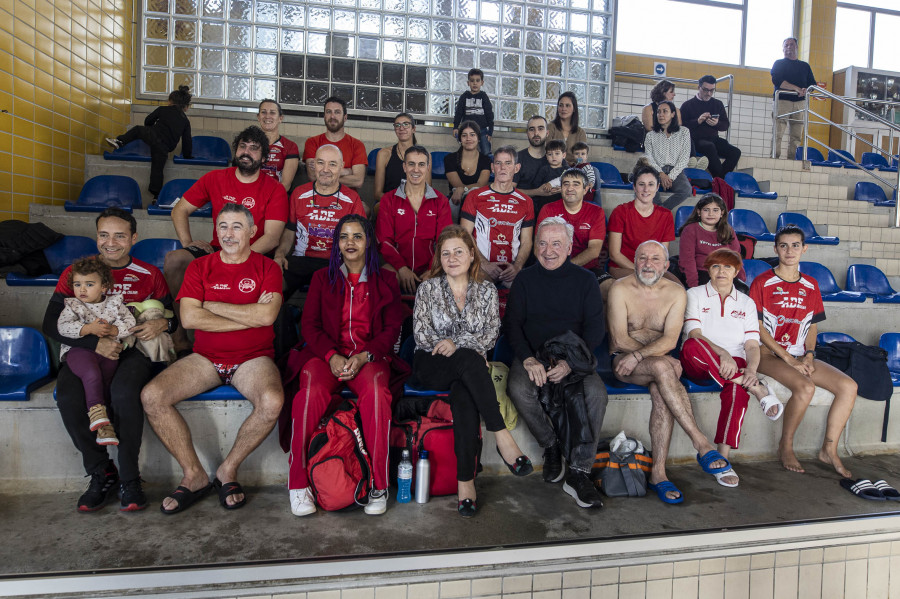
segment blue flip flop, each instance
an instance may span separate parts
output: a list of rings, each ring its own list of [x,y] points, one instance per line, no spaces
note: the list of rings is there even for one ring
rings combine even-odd
[[[647,486],[649,490],[656,492],[659,499],[665,503],[672,504],[677,504],[683,502],[684,496],[682,492],[670,481],[663,481],[655,485],[648,482]],[[674,499],[670,498],[665,495],[669,492],[675,492],[679,493],[679,497]]]
[[[729,461],[716,450],[711,450],[702,456],[698,453],[696,457],[697,460],[704,472],[715,475],[731,469],[731,465]],[[725,465],[717,468],[711,468],[709,464],[721,460],[725,460]]]

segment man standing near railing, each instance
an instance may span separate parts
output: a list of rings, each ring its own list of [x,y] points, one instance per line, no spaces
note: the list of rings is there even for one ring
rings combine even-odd
[[[776,148],[775,158],[781,158],[781,143],[786,125],[790,124],[789,135],[789,144],[787,158],[794,159],[797,147],[802,146],[803,140],[803,120],[800,114],[781,119],[780,115],[797,111],[805,108],[805,100],[806,90],[809,86],[818,84],[808,63],[798,59],[798,42],[796,38],[791,37],[784,40],[783,45],[784,58],[776,60],[771,70],[771,75],[775,90],[775,105],[776,113],[779,117],[776,124],[775,144]],[[783,93],[778,96],[778,90],[787,90],[795,93]]]

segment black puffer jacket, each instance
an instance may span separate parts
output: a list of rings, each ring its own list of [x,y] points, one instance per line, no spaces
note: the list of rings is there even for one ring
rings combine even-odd
[[[35,276],[50,273],[50,268],[43,254],[43,250],[64,237],[41,223],[28,223],[16,220],[7,220],[0,222],[0,272],[17,272]]]
[[[559,361],[565,360],[572,371],[567,377],[558,383],[547,382],[540,390],[539,400],[550,420],[567,458],[570,458],[573,448],[586,443],[592,445],[594,441],[589,424],[591,422],[584,396],[583,379],[596,371],[597,361],[592,351],[580,337],[571,331],[567,331],[561,335],[548,339],[534,356],[549,370]]]

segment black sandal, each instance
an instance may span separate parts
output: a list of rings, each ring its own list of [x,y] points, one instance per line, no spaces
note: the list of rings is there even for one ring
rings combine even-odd
[[[477,509],[477,505],[475,500],[470,499],[466,499],[458,502],[458,513],[464,518],[470,518],[475,516]]]
[[[166,497],[174,499],[179,503],[174,509],[166,510],[163,505],[160,505],[160,510],[163,514],[170,515],[178,513],[186,509],[206,496],[213,489],[213,484],[210,483],[200,489],[192,492],[187,487],[179,486],[171,493]]]
[[[218,478],[214,478],[213,484],[216,488],[218,493],[219,502],[225,509],[232,510],[242,508],[246,503],[246,495],[240,484],[237,482],[222,483]],[[232,495],[236,495],[237,494],[241,494],[245,497],[239,502],[232,504],[227,504],[227,498]]]

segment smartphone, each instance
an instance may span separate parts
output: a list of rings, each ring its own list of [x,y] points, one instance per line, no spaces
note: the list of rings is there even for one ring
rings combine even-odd
[[[710,118],[715,119],[719,118],[720,115],[718,114],[712,114],[711,113]]]

